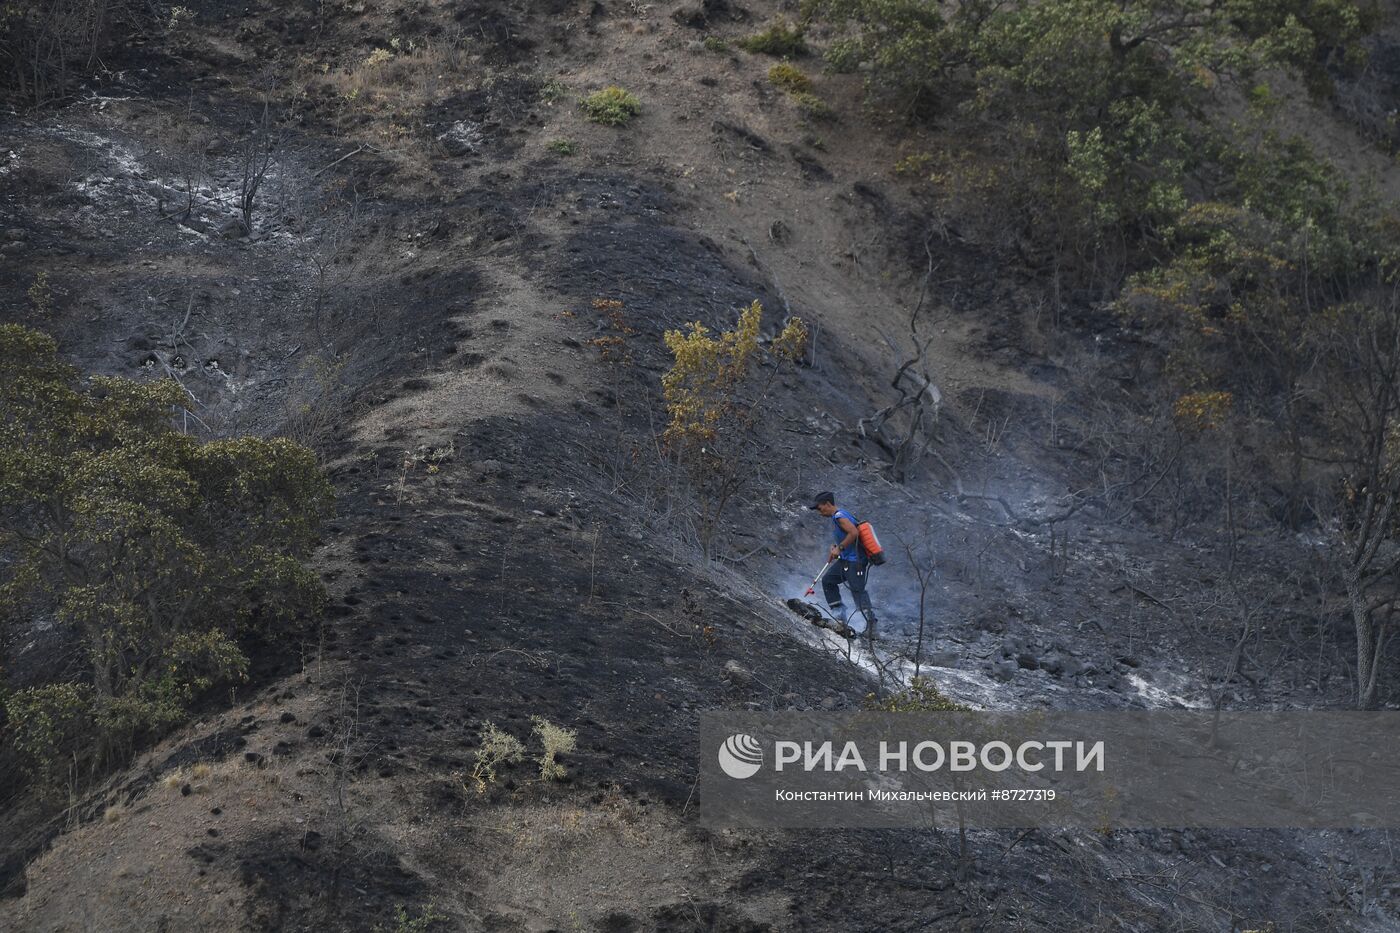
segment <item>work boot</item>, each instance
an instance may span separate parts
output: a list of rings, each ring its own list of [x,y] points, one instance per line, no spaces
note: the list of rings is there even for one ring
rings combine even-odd
[[[863,613],[866,623],[865,634],[872,643],[876,637],[876,628],[878,620],[872,610],[864,610]]]

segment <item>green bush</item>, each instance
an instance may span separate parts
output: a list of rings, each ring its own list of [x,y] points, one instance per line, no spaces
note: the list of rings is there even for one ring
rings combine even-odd
[[[190,402],[173,380],[141,384],[109,376],[81,380],[76,370],[60,362],[52,338],[16,325],[0,326],[0,547],[0,619],[11,622],[47,615],[80,646],[84,665],[73,681],[15,691],[5,702],[10,725],[37,781],[53,781],[55,762],[75,757],[92,766],[124,756],[136,743],[182,719],[191,701],[212,685],[240,680],[247,669],[246,646],[251,639],[273,639],[299,630],[318,612],[325,594],[317,576],[305,565],[332,494],[310,451],[285,439],[239,438],[202,443],[174,429],[172,415]],[[67,750],[75,731],[83,736],[72,756]]]
[[[1133,251],[1159,242],[1199,178],[1205,123],[1200,117],[1216,87],[1277,67],[1288,67],[1319,89],[1326,84],[1327,62],[1338,63],[1338,49],[1353,50],[1370,23],[1369,14],[1350,0],[1305,5],[1293,0],[1244,0],[1226,7],[1189,0],[1075,0],[956,4],[945,12],[924,0],[808,0],[804,12],[837,26],[843,37],[828,49],[828,60],[838,69],[866,68],[870,94],[908,117],[958,110],[970,118],[963,150],[949,159],[955,190],[965,190],[990,223],[1010,226],[1011,236],[1054,255],[1059,270],[1115,277],[1136,258]]]
[[[581,106],[590,121],[611,126],[623,126],[641,111],[640,103],[637,97],[618,86],[610,86],[588,96],[581,101]]]
[[[91,736],[90,727],[94,705],[91,689],[79,684],[59,683],[20,691],[5,697],[4,710],[11,744],[25,762],[31,778],[41,797],[53,800],[77,778],[77,764],[84,755],[84,746]]]
[[[785,22],[778,22],[757,33],[740,40],[739,46],[750,53],[771,55],[777,57],[790,57],[806,54],[808,50],[804,40],[804,34],[801,28]]]
[[[799,69],[787,62],[783,62],[773,65],[768,72],[768,76],[771,83],[783,90],[790,93],[796,93],[809,92],[812,87],[811,79]]]
[[[835,119],[835,111],[823,100],[810,92],[801,92],[792,95],[792,100],[802,114],[809,119],[820,121],[827,121]]]
[[[548,104],[552,104],[566,97],[568,93],[567,85],[557,79],[549,79],[540,86],[539,96],[542,101]]]
[[[449,918],[436,910],[435,905],[430,904],[422,909],[417,917],[411,916],[406,905],[400,904],[395,909],[393,933],[426,933],[441,924],[448,922]],[[375,930],[383,930],[382,925],[377,925]]]
[[[711,35],[706,35],[703,40],[704,48],[710,52],[721,53],[727,52],[729,47],[727,42],[719,37]]]
[[[556,139],[549,142],[546,147],[551,152],[558,155],[567,157],[576,154],[578,150],[578,146],[574,141],[565,139]]]

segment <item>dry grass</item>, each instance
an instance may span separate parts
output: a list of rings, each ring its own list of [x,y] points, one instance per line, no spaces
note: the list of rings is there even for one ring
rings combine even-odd
[[[585,807],[569,804],[554,806],[523,808],[515,812],[518,818],[511,826],[512,847],[525,856],[553,862],[580,848],[596,844],[602,839],[625,848],[644,848],[656,841],[653,829],[646,824],[645,815],[637,812],[634,804],[617,795],[610,795],[597,805]]]
[[[377,49],[359,61],[338,69],[329,69],[311,82],[313,88],[329,87],[341,98],[371,112],[394,113],[416,109],[441,99],[450,91],[461,87],[467,62],[458,42],[429,40],[420,44],[400,49]]]

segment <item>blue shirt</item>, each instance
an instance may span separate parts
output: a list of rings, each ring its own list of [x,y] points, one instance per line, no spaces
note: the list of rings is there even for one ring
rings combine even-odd
[[[858,524],[853,516],[847,511],[839,508],[832,516],[834,541],[835,545],[839,546],[848,533],[840,526],[839,519],[846,518],[854,527]],[[854,562],[860,560],[858,537],[851,544],[840,552],[840,559]]]

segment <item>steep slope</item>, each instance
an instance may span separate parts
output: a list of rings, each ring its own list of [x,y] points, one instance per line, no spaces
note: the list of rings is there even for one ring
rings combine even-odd
[[[1054,440],[1091,420],[1067,374],[1090,359],[1110,368],[1133,348],[1089,311],[1068,336],[1037,331],[1038,279],[927,219],[925,204],[889,177],[899,147],[862,113],[858,81],[817,76],[840,121],[810,122],[765,78],[770,59],[707,48],[702,35],[743,35],[777,10],[762,6],[416,4],[401,6],[261,3],[247,12],[213,1],[190,6],[202,30],[176,49],[134,48],[118,73],[61,111],[13,120],[2,225],[16,230],[2,276],[16,297],[44,267],[64,300],[52,327],[73,359],[101,372],[178,374],[201,401],[210,431],[292,429],[323,446],[340,501],[319,563],[334,600],[321,641],[265,663],[254,691],[210,710],[62,816],[10,804],[4,929],[374,929],[432,916],[444,930],[1086,929],[1389,929],[1396,869],[1383,840],[1361,835],[1256,833],[972,834],[973,873],[960,872],[957,837],[908,833],[709,833],[696,825],[694,712],[707,708],[848,709],[882,685],[778,604],[819,560],[822,531],[799,506],[815,487],[834,487],[943,558],[933,602],[938,681],[951,695],[987,706],[1203,705],[1225,633],[1169,626],[1211,599],[1198,583],[1212,558],[1102,511],[1041,526],[1092,470]],[[763,436],[766,472],[732,513],[727,559],[707,567],[649,477],[618,467],[618,427],[648,436],[641,417],[666,361],[659,335],[694,318],[719,327],[754,298],[814,323],[814,360],[780,385]],[[911,308],[928,289],[939,318],[930,364],[941,392],[940,458],[903,487],[882,479],[882,452],[851,429],[885,403]],[[579,731],[564,782],[538,782],[528,761],[479,794],[470,775],[486,722],[525,738],[536,715]],[[234,237],[227,202],[268,89],[285,119],[256,237]],[[577,95],[616,82],[640,95],[642,116],[622,130],[588,124],[573,105]],[[1328,702],[1346,689],[1282,660],[1285,674],[1239,702]],[[597,300],[622,302],[634,364],[617,378],[588,341],[610,331]],[[876,583],[891,626],[911,626],[912,578],[896,568]],[[167,219],[192,158],[212,177],[203,210]],[[1007,645],[1038,659],[1004,681],[993,675]],[[1252,593],[1276,588],[1272,569],[1247,582]],[[375,48],[396,51],[378,73],[365,63]],[[1039,663],[1050,653],[1077,659],[1078,671]],[[13,654],[19,671],[37,637]]]

